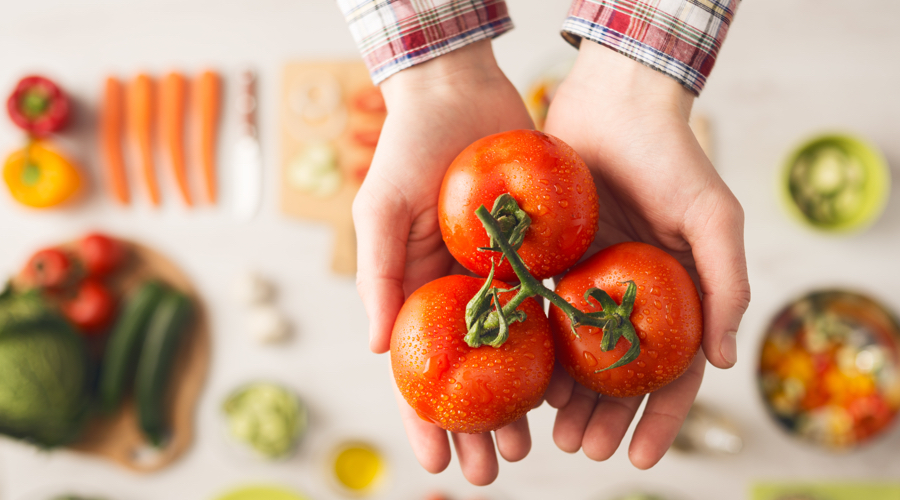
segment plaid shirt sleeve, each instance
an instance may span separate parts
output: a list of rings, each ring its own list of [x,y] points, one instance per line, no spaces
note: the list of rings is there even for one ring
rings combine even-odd
[[[375,85],[399,71],[434,58],[476,41],[497,36],[513,28],[504,0],[337,0],[373,79]]]
[[[740,0],[574,0],[563,26],[563,37],[575,46],[584,38],[597,42],[674,78],[697,95],[702,90],[713,67],[718,53]]]

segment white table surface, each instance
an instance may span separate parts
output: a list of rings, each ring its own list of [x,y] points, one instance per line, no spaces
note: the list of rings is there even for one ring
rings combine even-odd
[[[391,458],[392,483],[378,498],[413,500],[437,488],[467,499],[476,492],[495,499],[599,499],[636,485],[699,500],[746,499],[751,485],[760,480],[879,480],[900,478],[900,427],[872,446],[841,456],[829,456],[788,439],[766,415],[755,387],[754,372],[761,334],[770,318],[787,301],[817,287],[844,286],[863,291],[900,311],[900,231],[900,202],[895,189],[885,215],[866,233],[840,238],[811,233],[784,215],[776,189],[777,170],[789,148],[816,130],[854,130],[881,145],[889,161],[900,166],[900,66],[898,62],[900,4],[887,0],[856,3],[832,0],[757,0],[743,4],[710,82],[695,108],[711,118],[715,134],[715,164],[745,207],[747,251],[753,299],[738,336],[741,362],[729,372],[708,368],[699,399],[728,412],[746,432],[746,450],[731,459],[669,454],[649,472],[632,468],[623,449],[604,464],[557,450],[550,437],[554,413],[545,406],[529,414],[535,446],[525,461],[501,465],[500,479],[483,490],[467,485],[454,460],[446,472],[432,477],[418,466],[406,441],[391,392],[387,358],[367,351],[367,321],[352,279],[328,272],[332,234],[326,226],[284,218],[277,210],[278,92],[282,64],[294,60],[356,57],[355,48],[336,6],[329,0],[40,0],[27,2],[4,0],[0,6],[0,89],[5,94],[25,72],[36,71],[58,79],[77,101],[76,129],[62,142],[97,181],[96,108],[104,76],[112,72],[126,78],[143,69],[158,75],[174,67],[193,74],[210,64],[228,76],[227,96],[233,98],[237,72],[248,65],[259,70],[266,192],[261,214],[250,224],[235,223],[223,206],[183,210],[169,178],[165,180],[166,207],[154,212],[142,198],[130,209],[119,208],[102,192],[77,209],[41,214],[24,211],[0,194],[0,273],[13,274],[34,248],[96,228],[152,244],[183,266],[206,299],[214,330],[213,363],[199,409],[196,443],[182,461],[161,473],[140,477],[108,463],[69,452],[43,453],[7,440],[0,440],[0,499],[27,500],[70,486],[86,486],[117,500],[210,499],[229,488],[246,483],[273,482],[298,488],[316,499],[340,498],[322,478],[322,458],[338,439],[361,436],[381,446]],[[232,452],[221,440],[216,408],[225,392],[249,378],[270,377],[291,385],[307,400],[312,412],[312,430],[295,459],[274,465],[258,464]],[[557,33],[569,2],[508,0],[517,29],[494,42],[500,63],[521,90],[547,65],[574,54]],[[296,327],[296,338],[284,347],[259,347],[247,337],[241,312],[228,294],[233,278],[246,269],[257,270],[278,282],[278,300]],[[234,106],[227,107],[219,150],[224,165],[237,128]],[[21,135],[4,116],[0,121],[0,149],[7,151],[20,144]]]

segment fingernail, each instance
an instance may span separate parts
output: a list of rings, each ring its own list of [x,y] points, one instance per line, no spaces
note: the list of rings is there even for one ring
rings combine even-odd
[[[720,347],[720,353],[724,360],[731,366],[737,363],[736,331],[730,331],[725,334]]]

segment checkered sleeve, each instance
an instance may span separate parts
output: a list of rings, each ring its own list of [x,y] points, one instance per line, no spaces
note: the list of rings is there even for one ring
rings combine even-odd
[[[429,60],[476,41],[497,36],[513,28],[504,0],[337,0],[374,82],[379,83],[396,72]]]
[[[702,90],[713,67],[718,53],[740,0],[574,0],[562,30],[563,37],[577,47],[582,37],[597,42],[674,78],[697,95]]]

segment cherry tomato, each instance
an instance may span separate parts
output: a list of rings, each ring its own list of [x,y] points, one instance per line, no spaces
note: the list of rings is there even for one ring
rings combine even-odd
[[[391,359],[395,380],[403,396],[424,420],[435,423],[443,429],[455,432],[478,433],[494,430],[518,420],[539,402],[549,382],[554,362],[552,337],[547,319],[540,304],[535,299],[528,299],[517,309],[526,313],[527,320],[511,324],[508,340],[498,348],[487,346],[472,348],[464,340],[467,331],[465,319],[466,304],[479,290],[484,280],[467,276],[448,276],[428,283],[413,293],[404,304],[395,323],[391,340]],[[501,304],[505,304],[515,293],[500,293]],[[492,286],[508,288],[504,283],[495,280]]]
[[[115,313],[115,301],[109,290],[101,283],[91,278],[87,278],[79,284],[74,297],[66,301],[62,305],[63,312],[69,320],[85,334],[94,335],[101,333],[110,325]]]
[[[42,288],[57,288],[63,286],[72,277],[72,268],[71,261],[66,253],[59,249],[53,248],[48,248],[39,251],[32,255],[26,266],[25,275],[30,282],[36,286]]]
[[[115,239],[100,233],[92,233],[83,237],[78,244],[78,249],[80,257],[89,276],[105,276],[116,270],[121,264],[124,259],[125,251],[122,243]]]
[[[585,291],[593,287],[606,291],[617,304],[621,302],[629,280],[634,281],[638,291],[630,318],[640,340],[641,353],[633,362],[605,371],[596,371],[611,365],[625,354],[631,344],[622,337],[613,349],[606,352],[601,351],[602,329],[584,326],[577,328],[579,338],[573,334],[567,316],[555,306],[551,306],[549,317],[554,335],[557,357],[561,364],[576,381],[598,393],[618,397],[637,396],[657,390],[677,378],[687,370],[700,346],[702,338],[703,320],[699,295],[687,271],[668,253],[651,245],[637,242],[625,242],[606,248],[574,267],[558,284],[555,292],[578,309],[587,312],[603,310],[595,301],[588,303],[584,298]]]
[[[572,148],[557,138],[532,130],[515,130],[486,137],[470,145],[453,162],[445,175],[439,197],[439,224],[444,241],[453,256],[466,268],[484,278],[489,274],[492,259],[499,263],[501,253],[479,251],[478,247],[489,247],[489,237],[474,212],[481,204],[492,211],[495,198],[508,192],[532,220],[518,253],[535,278],[544,279],[559,274],[577,262],[592,242],[597,229],[599,208],[595,185],[587,166]],[[495,278],[505,281],[519,280],[505,258],[495,271]]]

